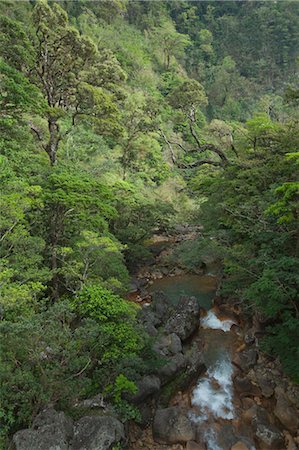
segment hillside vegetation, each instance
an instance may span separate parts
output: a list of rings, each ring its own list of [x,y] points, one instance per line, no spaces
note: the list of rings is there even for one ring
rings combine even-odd
[[[256,314],[263,318],[265,337],[262,344],[266,353],[280,359],[287,373],[299,383],[298,222],[298,161],[299,151],[297,50],[299,22],[298,2],[254,2],[132,1],[128,0],[94,1],[2,1],[0,24],[0,175],[1,179],[0,220],[0,331],[1,335],[0,392],[0,419],[3,443],[9,434],[28,425],[43,405],[52,402],[67,410],[80,399],[103,391],[124,418],[138,418],[138,411],[121,398],[121,392],[134,392],[136,380],[158,363],[152,351],[150,338],[139,328],[136,319],[137,307],[123,299],[129,284],[129,273],[148,258],[147,241],[155,232],[171,231],[176,223],[204,224],[204,236],[191,247],[181,247],[191,261],[204,252],[217,255],[223,262],[224,276],[222,294],[239,299],[249,316]]]

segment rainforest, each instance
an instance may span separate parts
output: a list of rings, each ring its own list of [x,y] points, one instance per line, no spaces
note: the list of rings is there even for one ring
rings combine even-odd
[[[80,0],[1,0],[0,19],[0,450],[160,450],[164,449],[211,450],[296,450],[299,446],[299,232],[299,86],[298,79],[299,5],[298,1]]]

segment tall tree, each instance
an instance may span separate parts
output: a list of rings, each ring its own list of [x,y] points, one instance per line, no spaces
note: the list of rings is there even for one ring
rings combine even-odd
[[[104,50],[100,53],[94,43],[88,38],[79,34],[78,30],[69,25],[67,14],[56,2],[51,8],[45,0],[40,0],[35,6],[32,17],[35,29],[35,65],[30,72],[32,81],[39,86],[47,102],[46,116],[48,127],[48,137],[45,142],[45,137],[39,128],[32,123],[31,126],[47,153],[52,165],[56,164],[59,144],[79,118],[92,120],[102,133],[108,132],[117,127],[116,121],[117,111],[116,101],[118,96],[115,84],[124,80],[125,76],[118,63],[111,53]],[[62,119],[64,119],[64,130],[62,130]]]
[[[187,145],[181,142],[168,140],[167,144],[178,146],[183,151],[185,155],[191,154],[196,156],[195,160],[186,164],[179,164],[183,167],[196,167],[205,164],[210,164],[216,166],[224,166],[228,163],[228,159],[224,151],[218,146],[210,142],[206,142],[204,138],[199,134],[198,117],[200,110],[200,106],[207,105],[207,99],[203,87],[195,80],[188,80],[184,81],[169,94],[169,102],[172,106],[180,111],[181,115],[181,125],[185,130]],[[210,157],[210,153],[217,158]]]

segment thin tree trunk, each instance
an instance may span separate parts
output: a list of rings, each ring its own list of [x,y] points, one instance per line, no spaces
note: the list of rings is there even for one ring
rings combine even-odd
[[[50,162],[52,166],[56,165],[57,161],[57,152],[59,141],[59,135],[58,126],[56,120],[52,118],[49,118],[48,121],[49,136],[49,140],[46,149],[50,159]]]

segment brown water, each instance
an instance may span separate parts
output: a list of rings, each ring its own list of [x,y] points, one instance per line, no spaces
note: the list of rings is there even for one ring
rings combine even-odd
[[[148,290],[152,293],[158,291],[163,291],[168,298],[174,303],[177,303],[181,295],[193,296],[197,298],[201,306],[206,309],[210,309],[212,305],[212,300],[215,295],[217,287],[217,276],[210,274],[212,275],[184,275],[169,277],[165,277],[155,280]]]

